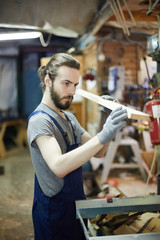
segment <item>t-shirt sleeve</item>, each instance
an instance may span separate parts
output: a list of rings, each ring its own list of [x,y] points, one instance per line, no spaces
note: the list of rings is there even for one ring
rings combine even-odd
[[[37,137],[45,135],[52,136],[54,137],[54,129],[53,125],[50,120],[50,119],[47,115],[40,113],[37,114],[31,117],[28,124],[27,133],[29,143],[32,147],[36,147],[37,146],[35,140]]]

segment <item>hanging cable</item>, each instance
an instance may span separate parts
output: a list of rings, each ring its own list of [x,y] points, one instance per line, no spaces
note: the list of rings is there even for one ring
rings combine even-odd
[[[148,186],[149,182],[152,172],[154,166],[157,158],[157,146],[155,146],[154,150],[154,154],[153,159],[150,170],[148,176],[148,178],[146,184],[145,195],[147,195]]]
[[[53,34],[49,34],[48,37],[47,41],[45,43],[43,35],[41,32],[40,37],[40,41],[43,47],[47,47],[49,45],[52,35]]]

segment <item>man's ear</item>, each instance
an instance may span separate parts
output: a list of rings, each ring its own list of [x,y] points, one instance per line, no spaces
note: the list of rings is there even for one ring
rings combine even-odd
[[[49,77],[48,73],[45,77],[45,82],[46,86],[51,87],[52,86],[52,82],[50,78]]]

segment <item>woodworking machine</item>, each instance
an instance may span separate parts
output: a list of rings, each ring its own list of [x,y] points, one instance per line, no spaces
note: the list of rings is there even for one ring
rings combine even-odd
[[[83,219],[88,219],[95,218],[97,215],[102,214],[120,213],[135,212],[149,212],[159,211],[160,209],[160,196],[158,195],[154,195],[156,196],[152,196],[121,198],[114,198],[109,201],[105,199],[100,199],[82,200],[76,201],[76,207],[77,219],[79,219],[83,228],[86,239],[87,240],[142,240],[159,240],[160,238],[160,233],[150,233],[117,235],[101,236],[96,236],[96,234],[89,220],[88,223],[88,228],[90,233],[90,237],[87,229],[85,226]]]

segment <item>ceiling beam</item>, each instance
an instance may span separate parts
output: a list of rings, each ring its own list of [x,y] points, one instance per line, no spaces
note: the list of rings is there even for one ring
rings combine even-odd
[[[158,22],[158,16],[152,16],[154,15],[147,16],[146,13],[138,11],[132,11],[132,14],[136,22]],[[123,11],[124,17],[125,17],[125,21],[131,21],[131,19],[128,13],[128,11]],[[114,15],[113,15],[106,21],[116,21],[116,19]]]
[[[103,25],[113,14],[113,12],[110,6],[109,0],[108,2],[107,0],[104,6],[104,9],[99,17],[94,24],[94,26],[91,33],[92,35],[96,35],[96,34]],[[123,4],[125,3],[121,0],[120,1],[121,6],[125,5]]]

